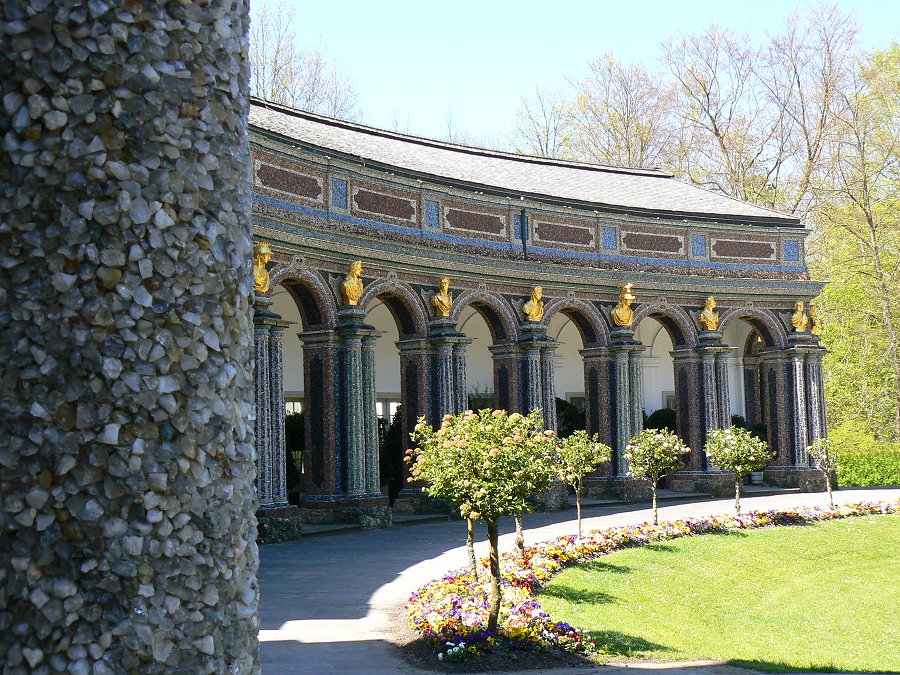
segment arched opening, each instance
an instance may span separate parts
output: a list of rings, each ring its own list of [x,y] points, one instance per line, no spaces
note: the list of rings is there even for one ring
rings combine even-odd
[[[288,502],[298,504],[306,494],[335,492],[334,424],[328,424],[329,412],[326,403],[328,387],[334,367],[328,339],[310,342],[307,336],[311,334],[328,335],[330,331],[334,313],[321,280],[312,274],[285,277],[273,281],[270,310],[288,324],[281,335],[281,384],[284,396],[284,444],[285,450],[284,465]]]
[[[493,357],[489,347],[494,345],[494,337],[490,327],[489,320],[477,306],[471,305],[461,311],[456,329],[471,341],[466,348],[466,400],[463,408],[475,410],[497,407],[509,409],[508,397],[499,396]],[[501,379],[509,380],[509,373],[504,371],[500,375]]]
[[[587,428],[586,412],[587,404],[584,361],[580,352],[586,346],[577,322],[581,318],[579,314],[569,311],[560,311],[552,316],[548,323],[547,336],[557,343],[553,356],[554,378],[556,393],[557,432],[562,439],[576,430]]]

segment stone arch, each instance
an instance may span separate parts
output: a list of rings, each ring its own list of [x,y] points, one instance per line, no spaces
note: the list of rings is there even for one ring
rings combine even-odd
[[[597,308],[591,304],[573,297],[567,297],[554,301],[545,308],[543,323],[547,326],[556,314],[561,312],[574,323],[580,334],[585,347],[594,346],[606,346],[609,341],[609,332],[606,324]]]
[[[729,323],[737,319],[743,319],[754,327],[762,335],[766,348],[776,348],[780,350],[787,348],[787,335],[780,321],[771,311],[749,306],[743,306],[726,309],[720,313],[718,332],[722,334]]]
[[[450,317],[458,323],[462,309],[471,305],[486,321],[494,343],[515,342],[518,338],[518,324],[511,306],[507,300],[500,295],[483,289],[464,291],[454,302]]]
[[[636,330],[638,325],[644,318],[649,317],[653,318],[660,322],[668,332],[673,344],[676,348],[695,347],[698,342],[697,332],[693,322],[685,310],[680,306],[661,301],[658,301],[641,306],[634,314],[633,326]]]
[[[270,274],[270,289],[266,295],[271,295],[276,287],[280,285],[288,291],[300,311],[304,330],[309,330],[310,327],[323,327],[333,328],[336,323],[337,309],[334,300],[334,296],[327,284],[319,273],[307,268],[298,268],[293,266],[275,267]]]
[[[359,302],[359,307],[367,311],[371,302],[376,298],[382,301],[393,316],[401,337],[422,336],[426,335],[428,331],[428,322],[427,313],[421,300],[408,284],[396,280],[389,277],[385,279],[379,279],[372,282],[365,288],[363,295]]]

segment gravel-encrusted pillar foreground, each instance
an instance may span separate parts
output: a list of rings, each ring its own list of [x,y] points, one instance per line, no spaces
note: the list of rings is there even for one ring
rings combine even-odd
[[[247,5],[239,0],[212,0],[208,3],[5,0],[0,11],[0,139],[0,412],[0,668],[3,672],[142,673],[244,673],[254,671],[257,649],[257,551],[255,541],[250,299],[252,295],[247,130]]]

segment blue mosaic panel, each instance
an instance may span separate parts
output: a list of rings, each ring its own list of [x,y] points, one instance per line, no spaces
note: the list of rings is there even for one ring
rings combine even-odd
[[[522,239],[522,220],[521,215],[514,215],[514,226],[515,238]],[[526,223],[527,221],[527,215],[526,217]]]
[[[800,255],[799,242],[795,240],[787,240],[783,242],[783,257],[786,262],[798,262],[800,259]]]
[[[604,249],[611,250],[617,249],[617,232],[615,227],[604,226],[602,233],[602,244]]]
[[[434,228],[440,228],[440,211],[438,202],[430,200],[425,200],[425,223],[427,227]]]
[[[335,208],[346,209],[348,205],[348,200],[347,181],[339,178],[331,178],[331,205]]]
[[[692,235],[691,240],[691,249],[693,257],[705,257],[707,253],[706,235]]]

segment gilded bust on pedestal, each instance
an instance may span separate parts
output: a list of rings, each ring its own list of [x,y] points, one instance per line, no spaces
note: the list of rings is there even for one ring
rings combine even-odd
[[[522,310],[527,320],[533,322],[540,322],[544,314],[544,303],[542,300],[542,287],[538,286],[532,289],[531,293],[530,300],[525,303]]]
[[[272,255],[270,244],[265,241],[260,241],[254,244],[253,255],[254,292],[259,293],[264,293],[268,291],[270,286],[270,277],[266,266],[271,259]]]
[[[717,330],[719,321],[719,315],[714,311],[717,305],[714,296],[709,296],[705,302],[705,307],[700,316],[700,322],[704,329],[708,331],[713,331]]]
[[[796,332],[806,332],[809,321],[809,319],[805,311],[805,304],[802,300],[795,303],[795,310],[791,317],[791,324]]]
[[[444,276],[439,281],[439,291],[432,297],[431,302],[436,317],[449,317],[452,308],[453,300],[452,294],[449,291],[451,280],[449,276]]]
[[[356,260],[349,265],[348,272],[341,286],[341,293],[344,304],[350,306],[356,306],[363,294],[363,283],[361,279],[362,267],[362,261]]]
[[[632,302],[636,300],[636,296],[632,293],[633,284],[629,283],[620,284],[620,297],[617,306],[613,309],[611,314],[613,322],[616,326],[623,327],[631,327],[634,319],[634,313],[631,307]]]

